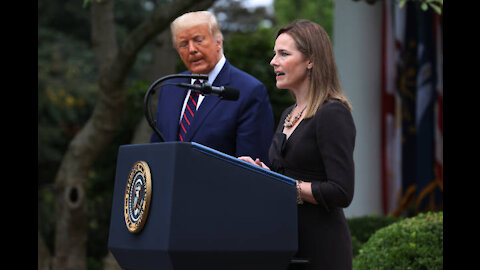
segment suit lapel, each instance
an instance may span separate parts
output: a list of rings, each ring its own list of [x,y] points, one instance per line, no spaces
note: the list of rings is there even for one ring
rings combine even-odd
[[[189,134],[187,134],[187,140],[190,141],[201,127],[207,117],[210,113],[220,101],[219,97],[212,95],[207,95],[201,103],[195,116],[195,120],[190,128]],[[221,86],[228,85],[230,78],[230,64],[226,60],[223,68],[217,76],[212,85],[217,86]]]

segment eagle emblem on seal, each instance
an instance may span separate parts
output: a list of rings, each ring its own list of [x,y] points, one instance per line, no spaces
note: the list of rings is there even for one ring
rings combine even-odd
[[[130,171],[125,190],[124,211],[125,222],[129,232],[134,233],[140,232],[143,228],[147,219],[150,203],[152,190],[151,175],[148,164],[144,161],[137,161],[132,167]]]

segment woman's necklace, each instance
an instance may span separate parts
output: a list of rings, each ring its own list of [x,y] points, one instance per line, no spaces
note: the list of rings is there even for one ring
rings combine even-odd
[[[297,106],[297,104],[295,104],[295,106],[292,110],[287,116],[284,122],[283,126],[286,127],[291,127],[295,125],[296,123],[300,118],[304,111],[306,107],[306,105],[293,119],[292,121],[291,117],[292,119],[292,113],[295,109]]]

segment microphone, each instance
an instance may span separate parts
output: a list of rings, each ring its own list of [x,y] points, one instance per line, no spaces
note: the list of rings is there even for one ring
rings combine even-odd
[[[185,83],[176,83],[175,85],[185,88],[192,89],[192,90],[201,94],[206,95],[212,94],[216,95],[222,99],[227,100],[234,100],[232,101],[238,100],[239,96],[239,90],[235,88],[233,88],[226,86],[212,86],[212,85],[208,83],[204,83],[196,85],[189,84]]]
[[[160,78],[156,80],[153,84],[151,84],[146,93],[144,99],[144,110],[145,116],[149,125],[158,136],[161,142],[165,142],[165,139],[161,133],[156,126],[156,120],[152,119],[151,113],[150,98],[155,91],[155,87],[163,82],[163,81],[175,78],[191,78],[201,80],[208,80],[208,75],[204,74],[172,74]]]

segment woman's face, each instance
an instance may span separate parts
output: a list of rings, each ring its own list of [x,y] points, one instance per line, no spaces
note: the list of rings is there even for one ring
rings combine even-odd
[[[274,48],[274,56],[270,63],[274,68],[277,83],[276,84],[277,88],[282,89],[288,89],[294,91],[294,92],[303,89],[308,89],[309,82],[308,77],[308,72],[307,68],[311,68],[313,64],[297,49],[294,39],[288,33],[282,33],[277,37]]]

